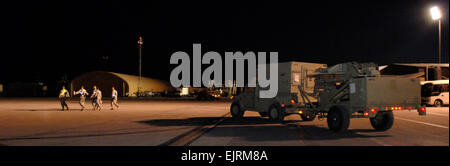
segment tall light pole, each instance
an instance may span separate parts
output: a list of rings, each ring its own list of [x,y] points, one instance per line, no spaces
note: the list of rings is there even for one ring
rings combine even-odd
[[[439,63],[441,63],[441,18],[440,20],[441,16],[441,13],[438,7],[436,5],[434,8],[433,6],[430,10],[432,17],[433,20],[438,20],[439,25],[438,26],[439,32],[438,36],[439,35]]]
[[[142,54],[143,40],[142,36],[140,36],[138,41],[139,51],[139,73],[138,88],[137,96],[138,98],[141,94],[141,79],[142,63]]]

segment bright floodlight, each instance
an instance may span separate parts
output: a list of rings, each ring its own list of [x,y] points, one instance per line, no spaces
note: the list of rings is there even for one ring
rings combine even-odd
[[[436,20],[441,18],[441,13],[438,7],[434,6],[436,7],[432,7],[430,10],[432,17],[433,20]]]

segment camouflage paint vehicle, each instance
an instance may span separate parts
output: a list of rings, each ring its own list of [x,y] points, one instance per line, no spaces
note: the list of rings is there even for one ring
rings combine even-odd
[[[413,78],[382,77],[377,69],[377,65],[370,63],[361,63],[352,62],[340,64],[327,68],[325,64],[298,62],[288,62],[278,64],[279,89],[276,97],[272,98],[259,98],[259,90],[263,89],[259,87],[248,87],[240,88],[238,97],[234,97],[230,110],[233,117],[238,118],[242,118],[245,111],[257,111],[263,117],[267,116],[274,121],[283,121],[285,116],[295,114],[300,115],[304,121],[312,121],[318,116],[321,118],[327,118],[327,122],[330,130],[341,132],[347,130],[350,122],[350,118],[370,118],[371,125],[377,130],[384,131],[392,127],[394,120],[394,116],[392,111],[408,109],[418,111],[420,115],[426,115],[426,107],[421,107],[420,80]]]

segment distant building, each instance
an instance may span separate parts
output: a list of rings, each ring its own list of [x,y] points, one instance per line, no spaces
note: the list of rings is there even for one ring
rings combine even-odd
[[[70,88],[71,92],[78,90],[83,84],[88,93],[91,93],[93,85],[96,85],[102,92],[103,96],[108,97],[111,93],[111,87],[114,86],[118,92],[118,96],[123,96],[136,97],[138,90],[139,78],[138,76],[118,73],[102,71],[95,71],[93,72],[86,73],[75,78],[71,81]],[[143,92],[164,93],[171,92],[175,90],[168,82],[152,78],[142,77],[141,82],[141,91]]]
[[[0,84],[0,96],[3,96],[3,84]]]
[[[449,79],[449,65],[448,63],[444,64],[444,63],[440,64],[436,63],[396,63],[384,66],[380,66],[379,70],[380,70],[381,75],[388,76],[397,76],[413,78],[418,78],[422,81],[433,80],[443,80]]]

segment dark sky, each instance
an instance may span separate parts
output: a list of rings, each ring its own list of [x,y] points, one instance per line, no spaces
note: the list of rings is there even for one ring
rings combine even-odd
[[[170,72],[175,65],[169,65],[170,55],[176,51],[185,51],[192,55],[192,43],[201,43],[203,51],[217,51],[223,55],[225,51],[279,51],[279,61],[299,61],[325,63],[331,65],[347,61],[372,62],[380,64],[422,62],[437,62],[438,56],[438,24],[430,18],[429,8],[438,4],[443,12],[443,61],[448,63],[448,0],[434,1],[427,0],[377,1],[297,1],[250,1],[246,2],[230,0],[222,1],[129,1],[52,1],[41,1],[23,1],[3,2],[1,13],[1,59],[0,82],[44,80],[47,84],[53,84],[65,74],[70,78],[89,71],[104,70],[130,74],[138,74],[138,50],[136,44],[139,34],[144,35],[143,68],[143,76],[168,80]]]

